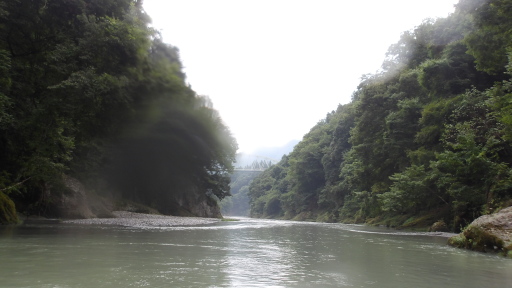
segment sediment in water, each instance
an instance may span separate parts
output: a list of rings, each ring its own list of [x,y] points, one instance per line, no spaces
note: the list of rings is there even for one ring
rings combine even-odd
[[[91,225],[111,225],[131,227],[162,227],[185,226],[202,225],[215,223],[220,221],[220,219],[214,218],[186,217],[171,216],[152,214],[147,214],[124,211],[114,211],[112,213],[115,218],[94,218],[86,219],[66,220],[62,223],[84,224]]]

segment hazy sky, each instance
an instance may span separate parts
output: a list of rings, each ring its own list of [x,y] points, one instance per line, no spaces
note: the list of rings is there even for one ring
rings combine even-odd
[[[363,74],[374,73],[380,68],[388,47],[398,41],[402,32],[412,29],[427,18],[445,17],[453,11],[458,0],[369,0],[361,1],[327,0],[144,0],[144,8],[153,20],[153,26],[162,32],[164,41],[178,47],[187,77],[187,81],[198,94],[209,96],[222,118],[238,141],[240,151],[247,152],[259,147],[281,146],[293,139],[300,140],[315,124],[338,106],[349,102]]]

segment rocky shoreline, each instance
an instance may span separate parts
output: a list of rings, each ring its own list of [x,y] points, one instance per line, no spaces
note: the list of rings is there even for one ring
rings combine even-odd
[[[95,218],[83,219],[65,220],[61,223],[91,225],[109,225],[131,227],[164,227],[187,226],[201,225],[212,224],[221,221],[220,219],[216,218],[186,217],[171,216],[152,214],[147,214],[124,211],[115,211],[111,213],[115,218]]]
[[[512,258],[512,206],[493,214],[482,216],[476,219],[461,233],[448,239],[451,246],[482,252],[495,252],[500,253],[507,257]]]

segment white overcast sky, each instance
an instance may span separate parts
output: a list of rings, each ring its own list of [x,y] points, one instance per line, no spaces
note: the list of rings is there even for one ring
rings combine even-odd
[[[402,32],[412,29],[427,18],[446,17],[452,12],[458,0],[300,0],[144,0],[144,8],[153,20],[153,26],[161,31],[164,41],[178,47],[187,77],[187,81],[198,94],[209,96],[224,121],[238,141],[240,152],[249,152],[260,147],[271,147],[283,145],[291,140],[299,140],[320,120],[339,105],[348,103],[363,74],[374,73],[380,68],[388,47],[398,41]]]

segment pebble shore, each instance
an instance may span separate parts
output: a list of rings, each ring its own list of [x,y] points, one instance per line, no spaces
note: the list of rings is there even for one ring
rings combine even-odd
[[[164,215],[148,214],[137,213],[125,211],[115,211],[111,213],[116,217],[114,218],[98,218],[84,219],[66,220],[62,223],[82,224],[89,225],[111,225],[131,227],[162,227],[185,226],[202,225],[215,223],[220,221],[220,219],[212,218],[186,217],[168,216]]]

